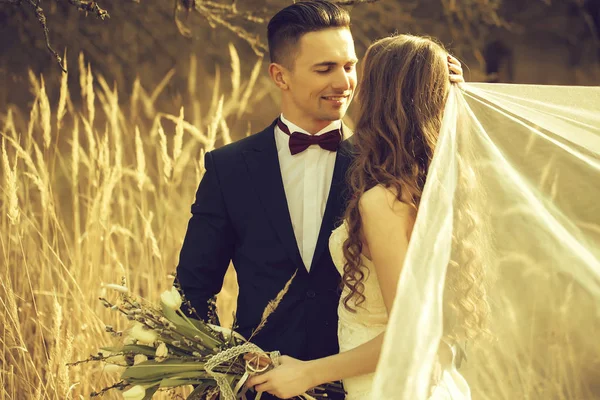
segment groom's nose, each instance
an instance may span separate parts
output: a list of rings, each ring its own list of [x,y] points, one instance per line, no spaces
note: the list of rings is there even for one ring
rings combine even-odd
[[[335,72],[334,79],[332,85],[333,89],[341,91],[345,91],[349,90],[352,86],[353,79],[350,73],[342,69]]]

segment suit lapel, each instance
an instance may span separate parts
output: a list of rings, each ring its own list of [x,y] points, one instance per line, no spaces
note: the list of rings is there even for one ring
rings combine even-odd
[[[314,271],[315,266],[318,261],[327,247],[331,233],[338,223],[344,211],[346,195],[346,172],[352,160],[352,149],[351,140],[346,140],[341,143],[340,148],[337,152],[332,181],[320,230],[316,246],[311,265],[310,272]]]
[[[255,145],[252,149],[243,151],[244,157],[266,215],[270,223],[277,234],[290,258],[300,271],[306,271],[295,238],[284,188],[274,135],[274,122],[269,128],[257,134]]]

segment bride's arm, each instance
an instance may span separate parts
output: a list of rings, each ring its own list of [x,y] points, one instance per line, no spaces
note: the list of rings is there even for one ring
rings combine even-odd
[[[416,212],[413,207],[404,202],[400,202],[392,191],[381,186],[376,186],[362,195],[359,204],[359,210],[361,214],[363,239],[369,251],[369,255],[372,260],[387,311],[390,313],[394,302],[400,273],[404,262],[416,216]]]
[[[401,270],[408,246],[409,239],[415,219],[415,213],[412,207],[397,200],[394,193],[378,185],[361,196],[359,207],[365,244],[374,265],[385,305],[389,313],[392,307]],[[253,377],[249,382],[250,387],[256,385],[256,390],[269,392],[281,398],[287,398],[299,395],[308,389],[327,382],[335,381],[374,372],[378,362],[383,341],[383,333],[375,338],[351,350],[320,359],[304,362],[287,357],[282,357],[280,366],[265,374]]]
[[[368,256],[372,260],[386,308],[389,315],[393,305],[401,269],[405,258],[410,236],[415,218],[415,213],[413,208],[407,204],[397,200],[393,192],[380,186],[376,186],[362,195],[359,204],[359,210],[361,215],[363,239],[369,252]],[[349,351],[328,357],[308,362],[309,372],[313,379],[313,383],[320,384],[374,372],[378,362],[383,341],[383,333],[375,338]]]

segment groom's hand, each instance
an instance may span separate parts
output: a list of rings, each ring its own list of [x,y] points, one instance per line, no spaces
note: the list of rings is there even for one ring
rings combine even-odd
[[[281,399],[286,399],[301,395],[314,386],[307,367],[308,363],[288,356],[282,356],[280,359],[280,365],[269,371],[263,374],[252,376],[246,383],[246,387],[253,387],[258,392],[267,392]]]
[[[448,66],[450,75],[450,79],[451,83],[463,83],[465,82],[463,74],[463,70],[460,62],[454,57],[448,54]]]

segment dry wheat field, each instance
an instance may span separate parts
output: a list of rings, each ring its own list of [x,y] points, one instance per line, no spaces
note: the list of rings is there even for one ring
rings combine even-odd
[[[259,59],[247,80],[242,83],[237,52],[230,46],[231,63],[230,92],[221,94],[218,74],[214,80],[212,102],[203,111],[196,101],[176,116],[159,112],[154,105],[172,73],[154,88],[145,89],[136,81],[126,108],[119,104],[119,88],[111,87],[102,76],[96,76],[81,55],[79,61],[82,107],[75,109],[67,85],[67,74],[63,76],[58,104],[50,104],[43,79],[30,72],[30,82],[34,100],[29,115],[20,115],[18,110],[8,109],[1,126],[2,189],[0,193],[0,399],[57,399],[88,398],[89,393],[117,380],[119,373],[90,364],[67,368],[67,363],[86,358],[113,340],[105,331],[105,323],[124,330],[126,321],[102,307],[97,297],[110,295],[103,284],[120,283],[123,276],[132,291],[152,301],[157,301],[161,292],[170,287],[195,191],[203,173],[203,153],[232,140],[225,121],[241,117],[255,100],[265,95],[256,85],[261,63]],[[235,296],[235,277],[230,273],[218,302],[223,318],[229,322]],[[189,98],[196,98],[196,63],[192,60],[189,76]]]
[[[156,100],[170,79],[170,74],[154,88],[143,88],[136,80],[127,105],[119,101],[119,94],[124,88],[112,87],[101,75],[95,75],[83,56],[79,58],[81,105],[74,105],[64,74],[57,104],[50,104],[43,77],[29,73],[33,104],[29,111],[10,109],[1,115],[0,267],[0,400],[35,399],[80,399],[118,380],[118,371],[94,363],[68,367],[67,363],[86,358],[114,339],[104,331],[106,323],[120,330],[126,329],[126,321],[103,307],[97,297],[110,296],[104,284],[120,283],[123,276],[131,291],[156,302],[161,292],[170,287],[195,191],[203,173],[202,153],[232,141],[227,121],[235,121],[251,110],[252,102],[266,95],[267,90],[258,84],[261,67],[260,59],[248,78],[242,82],[239,59],[234,48],[230,47],[232,75],[227,77],[229,90],[225,94],[220,88],[220,76],[213,77],[211,87],[197,79],[193,61],[189,77],[189,98],[194,99],[200,87],[213,93],[210,105],[194,101],[174,115],[155,109]],[[505,371],[510,360],[497,359],[493,364],[482,355],[468,360],[465,374],[478,384],[473,398],[501,400],[525,399],[542,400],[548,399],[583,400],[597,398],[593,392],[598,354],[584,356],[558,345],[565,332],[573,329],[572,320],[565,319],[564,326],[557,326],[551,334],[533,338],[541,351],[551,352],[552,365],[538,366],[522,361],[523,369]],[[235,298],[235,276],[230,272],[217,304],[223,321],[229,321]],[[496,379],[496,371],[513,380],[513,385],[504,385]],[[155,397],[170,398],[177,395],[163,393]],[[117,398],[118,394],[109,392],[104,398]],[[510,386],[519,388],[518,392],[505,390]]]

